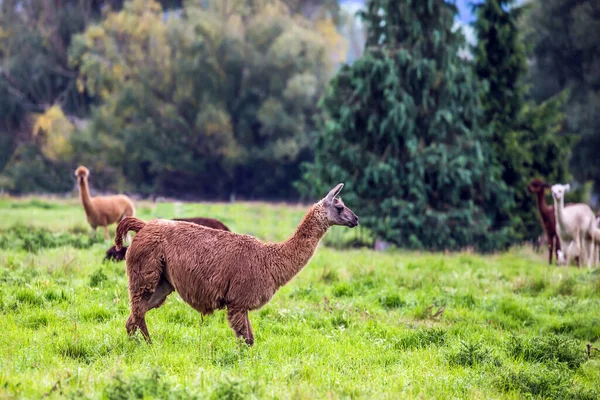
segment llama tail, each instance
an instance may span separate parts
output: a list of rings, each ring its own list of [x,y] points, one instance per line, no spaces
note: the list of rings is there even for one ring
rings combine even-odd
[[[116,231],[115,242],[115,246],[117,250],[121,250],[123,243],[123,237],[130,231],[139,232],[147,223],[135,217],[125,217],[118,225]]]

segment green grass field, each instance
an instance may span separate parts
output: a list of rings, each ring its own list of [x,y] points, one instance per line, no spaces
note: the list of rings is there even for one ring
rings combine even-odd
[[[343,228],[332,229],[308,266],[263,308],[250,314],[256,341],[252,348],[237,343],[222,310],[204,319],[174,293],[160,309],[150,311],[146,318],[154,344],[148,345],[140,337],[128,338],[124,326],[128,314],[125,263],[101,263],[108,244],[100,239],[90,240],[84,214],[77,201],[22,199],[0,199],[0,398],[194,398],[235,399],[258,398],[479,398],[512,398],[595,399],[600,397],[600,352],[585,353],[587,343],[600,348],[600,270],[548,267],[544,255],[525,248],[498,255],[424,254],[394,250],[381,253],[366,249],[338,250],[331,245],[354,240],[360,232]],[[269,241],[283,240],[292,233],[307,207],[256,203],[183,205],[138,203],[138,217],[145,219],[159,217],[208,216],[220,219],[235,232],[247,233]]]

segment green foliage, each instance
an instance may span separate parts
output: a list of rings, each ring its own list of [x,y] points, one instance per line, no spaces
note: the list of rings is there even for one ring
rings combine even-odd
[[[404,336],[395,342],[394,347],[399,350],[402,351],[425,348],[433,346],[442,346],[446,343],[447,333],[445,330],[438,328],[434,328],[430,329],[420,329]]]
[[[97,269],[90,277],[89,284],[91,287],[95,287],[99,286],[102,282],[106,281],[108,278],[101,269]]]
[[[88,97],[77,91],[75,83],[77,76],[77,72],[69,67],[67,53],[72,35],[83,30],[86,20],[97,16],[102,2],[95,2],[88,4],[73,0],[63,1],[60,6],[52,2],[40,0],[27,1],[9,0],[3,2],[0,8],[0,173],[4,168],[10,176],[22,174],[24,167],[15,162],[15,158],[20,158],[30,150],[21,148],[34,145],[42,147],[48,142],[47,131],[36,135],[33,129],[39,118],[56,105],[70,114],[79,117],[86,112],[89,101]],[[31,174],[32,183],[19,179],[13,179],[14,191],[19,192],[39,190],[57,192],[62,190],[61,185],[52,186],[53,181],[40,185],[38,171],[34,168]],[[49,174],[57,173],[63,165],[59,162],[55,164],[50,157],[35,155],[31,161],[45,164]]]
[[[162,399],[182,399],[180,398],[192,399],[197,397],[191,395],[185,388],[174,388],[164,379],[163,374],[154,368],[152,371],[143,375],[139,375],[128,378],[124,378],[121,372],[115,375],[105,388],[103,394],[103,398],[110,400],[147,399],[149,398]]]
[[[210,396],[210,400],[242,400],[246,399],[257,398],[254,394],[257,390],[257,386],[256,382],[252,383],[230,378],[226,378],[222,381],[217,383],[214,390]]]
[[[506,349],[510,356],[517,359],[522,359],[531,362],[541,362],[551,364],[556,362],[563,363],[569,368],[575,370],[585,361],[585,353],[581,347],[580,343],[566,336],[549,336],[531,337],[526,339],[516,336],[511,336],[506,344]]]
[[[17,148],[6,166],[4,173],[0,177],[4,179],[0,183],[1,188],[16,194],[21,194],[35,192],[47,192],[51,193],[60,192],[65,193],[70,191],[73,187],[73,180],[64,177],[72,176],[72,171],[68,164],[64,163],[55,163],[47,159],[42,153],[38,147],[33,144],[26,144]]]
[[[465,367],[474,367],[491,361],[492,357],[489,349],[485,348],[480,342],[472,342],[460,341],[457,352],[450,353],[448,356],[448,360],[451,365],[457,365]]]
[[[0,231],[0,249],[6,250],[9,249],[15,250],[20,249],[32,252],[37,252],[42,249],[66,246],[72,246],[76,248],[88,248],[101,239],[90,238],[86,235],[75,235],[67,233],[55,233],[47,229],[29,227],[22,225],[17,225]]]
[[[277,2],[257,2],[250,6],[235,4],[225,11],[226,3],[211,2],[208,9],[188,4],[182,12],[165,20],[159,5],[153,2],[133,1],[117,13],[109,13],[101,24],[91,26],[85,33],[76,37],[71,48],[71,60],[81,71],[86,92],[104,102],[95,111],[87,133],[80,137],[76,146],[84,154],[82,161],[93,164],[100,173],[110,167],[125,177],[135,191],[224,197],[234,192],[244,196],[287,197],[293,193],[291,182],[298,177],[298,164],[310,156],[310,134],[313,129],[312,115],[316,112],[316,104],[327,77],[328,64],[325,40],[312,30],[310,22],[290,13]]]
[[[511,192],[513,205],[499,214],[495,223],[513,228],[513,241],[532,240],[541,233],[535,202],[525,188],[532,179],[538,177],[552,183],[566,181],[568,157],[572,140],[563,134],[564,115],[561,111],[565,100],[565,95],[550,99],[539,105],[525,101],[526,88],[524,79],[527,69],[524,40],[517,25],[523,9],[514,6],[513,1],[499,0],[487,0],[477,6],[477,19],[474,26],[478,40],[475,49],[475,72],[486,83],[481,93],[481,100],[484,110],[485,124],[491,127],[493,152],[496,161],[502,168],[502,179]]]
[[[600,109],[600,76],[597,72],[600,61],[600,43],[597,39],[600,26],[600,15],[596,1],[557,0],[537,0],[531,2],[531,11],[524,22],[532,45],[530,50],[531,66],[530,79],[533,83],[531,93],[536,100],[544,100],[566,89],[569,93],[568,100],[566,105],[567,129],[580,137],[573,149],[570,166],[574,176],[580,182],[591,180],[595,183],[595,191],[600,191],[600,168],[593,161],[600,150],[600,115],[597,110]]]
[[[311,142],[317,101],[330,74],[345,54],[345,44],[335,25],[339,18],[339,4],[333,0],[190,1],[172,0],[95,1],[91,3],[71,0],[59,2],[6,0],[0,8],[0,189],[14,193],[61,192],[73,182],[65,172],[84,162],[91,169],[96,189],[113,191],[134,190],[144,194],[153,193],[224,198],[233,193],[247,197],[290,198],[297,194],[291,183],[300,177],[299,164],[312,156]],[[45,171],[51,179],[43,180]]]
[[[477,85],[468,63],[458,57],[457,52],[463,42],[462,36],[452,29],[455,7],[441,0],[426,2],[401,1],[399,5],[383,1],[372,1],[363,16],[367,27],[368,37],[365,54],[351,66],[344,66],[330,83],[321,104],[325,114],[317,144],[314,164],[307,166],[302,190],[318,194],[340,181],[348,185],[344,197],[360,214],[361,222],[377,236],[403,247],[433,249],[459,249],[471,246],[486,251],[505,247],[508,239],[506,227],[492,225],[507,204],[507,192],[499,180],[496,165],[489,162],[488,132],[479,125],[481,113],[477,95]]]

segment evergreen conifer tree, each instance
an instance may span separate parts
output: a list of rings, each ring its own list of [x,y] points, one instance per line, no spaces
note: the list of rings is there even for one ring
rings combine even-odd
[[[540,177],[552,182],[564,181],[566,177],[569,147],[569,139],[561,134],[564,118],[561,109],[565,96],[559,96],[539,106],[526,101],[526,86],[524,81],[527,71],[525,42],[519,31],[518,23],[524,8],[514,6],[514,0],[487,0],[475,7],[477,18],[474,26],[477,37],[477,44],[474,50],[475,60],[475,70],[480,79],[486,82],[485,89],[481,91],[481,101],[484,111],[484,123],[492,130],[492,147],[497,163],[502,166],[502,179],[511,192],[513,206],[500,216],[501,223],[509,223],[512,228],[514,241],[531,240],[542,232],[533,197],[525,188],[533,177]]]
[[[472,245],[482,251],[506,247],[509,238],[507,229],[497,222],[509,200],[490,150],[488,131],[479,125],[482,114],[478,96],[478,87],[470,64],[458,56],[459,49],[465,45],[461,32],[453,28],[456,7],[442,0],[412,1],[371,0],[362,15],[367,28],[367,41],[364,56],[350,66],[344,66],[330,83],[321,104],[324,114],[321,133],[317,140],[314,163],[307,166],[304,185],[320,192],[333,183],[344,182],[348,185],[346,202],[354,205],[364,225],[376,235],[403,247],[437,250],[464,248]]]

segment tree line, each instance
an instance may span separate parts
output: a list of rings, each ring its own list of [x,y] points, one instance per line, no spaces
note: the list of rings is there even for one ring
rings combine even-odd
[[[71,191],[73,169],[78,163],[90,167],[95,189],[211,199],[240,198],[282,199],[315,198],[339,180],[347,183],[346,197],[360,213],[366,227],[376,235],[405,247],[434,249],[461,248],[475,243],[481,250],[494,250],[541,233],[533,200],[525,190],[527,181],[538,176],[552,182],[574,179],[600,187],[600,171],[593,161],[600,144],[598,79],[600,10],[594,1],[569,0],[531,1],[522,6],[506,0],[487,0],[474,5],[476,45],[469,45],[455,23],[457,8],[446,0],[410,1],[370,0],[360,14],[367,36],[361,57],[348,66],[344,64],[347,42],[340,34],[343,19],[337,0],[128,1],[7,0],[0,7],[0,189],[13,193]]]

